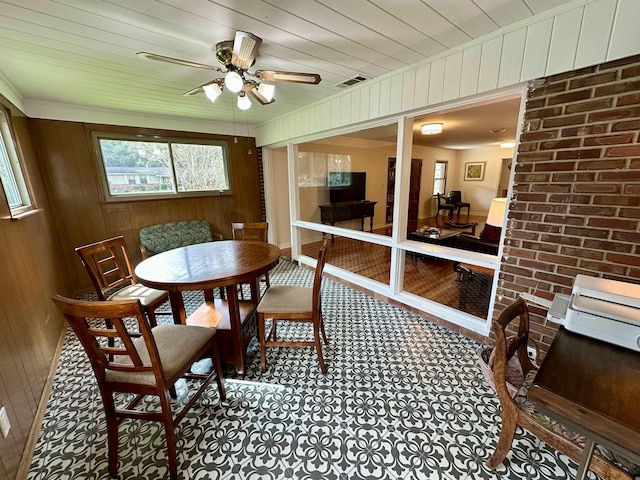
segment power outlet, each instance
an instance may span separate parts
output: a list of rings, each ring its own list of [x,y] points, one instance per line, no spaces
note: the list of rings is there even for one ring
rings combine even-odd
[[[10,424],[8,416],[5,407],[1,407],[3,408],[0,408],[0,429],[4,438],[8,436],[10,429]]]
[[[537,353],[535,347],[529,346],[527,346],[527,354],[530,360],[535,361],[536,359]]]

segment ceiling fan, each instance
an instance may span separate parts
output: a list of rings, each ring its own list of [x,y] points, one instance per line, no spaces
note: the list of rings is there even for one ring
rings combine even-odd
[[[268,82],[275,82],[279,81],[308,84],[317,84],[321,81],[320,74],[266,70],[248,71],[255,61],[262,39],[251,33],[237,30],[234,41],[229,40],[220,42],[216,46],[216,58],[225,68],[173,58],[146,52],[138,52],[137,55],[143,58],[220,72],[226,75],[222,78],[216,78],[183,94],[187,96],[197,95],[203,91],[212,103],[221,95],[224,87],[237,94],[237,107],[245,111],[252,106],[247,93],[254,97],[259,103],[266,105],[274,102],[275,87],[271,84],[261,83],[246,77],[251,77]]]

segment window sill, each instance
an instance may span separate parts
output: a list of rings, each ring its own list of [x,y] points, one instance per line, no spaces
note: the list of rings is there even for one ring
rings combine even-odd
[[[23,219],[39,213],[44,211],[43,210],[42,208],[35,208],[37,209],[33,209],[17,214],[13,214],[5,218],[12,220],[21,220]]]

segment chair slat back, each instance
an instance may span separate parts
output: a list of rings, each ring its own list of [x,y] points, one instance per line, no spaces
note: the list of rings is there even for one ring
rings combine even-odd
[[[86,301],[71,299],[57,295],[51,298],[71,327],[83,346],[88,356],[99,381],[104,381],[107,370],[127,372],[154,372],[154,363],[159,366],[159,357],[150,327],[145,319],[141,304],[138,300],[110,301]],[[134,345],[131,331],[137,331],[142,334],[149,357],[146,365]],[[101,326],[103,322],[107,325]]]
[[[252,240],[264,242],[268,241],[268,222],[232,222],[231,226],[232,230],[232,238],[235,240]]]
[[[492,322],[493,331],[496,337],[496,348],[495,352],[496,366],[499,359],[506,363],[516,354],[525,376],[531,370],[535,368],[531,362],[527,354],[527,348],[529,337],[529,313],[526,303],[522,298],[518,297],[518,299],[503,310],[497,319]],[[519,319],[517,333],[514,337],[507,338],[507,328],[515,319]],[[494,371],[495,376],[500,372]]]
[[[325,237],[320,248],[314,275],[313,290],[313,311],[317,313],[321,304],[321,287],[323,272],[326,261],[326,259],[329,243],[328,237]]]
[[[79,247],[75,249],[79,256],[93,283],[100,300],[105,300],[108,292],[116,288],[136,283],[136,281],[131,262],[123,236],[119,236]]]

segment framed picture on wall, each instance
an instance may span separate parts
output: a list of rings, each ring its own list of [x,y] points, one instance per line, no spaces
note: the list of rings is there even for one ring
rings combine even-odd
[[[465,168],[464,181],[483,181],[484,177],[485,162],[469,162],[465,164]]]

